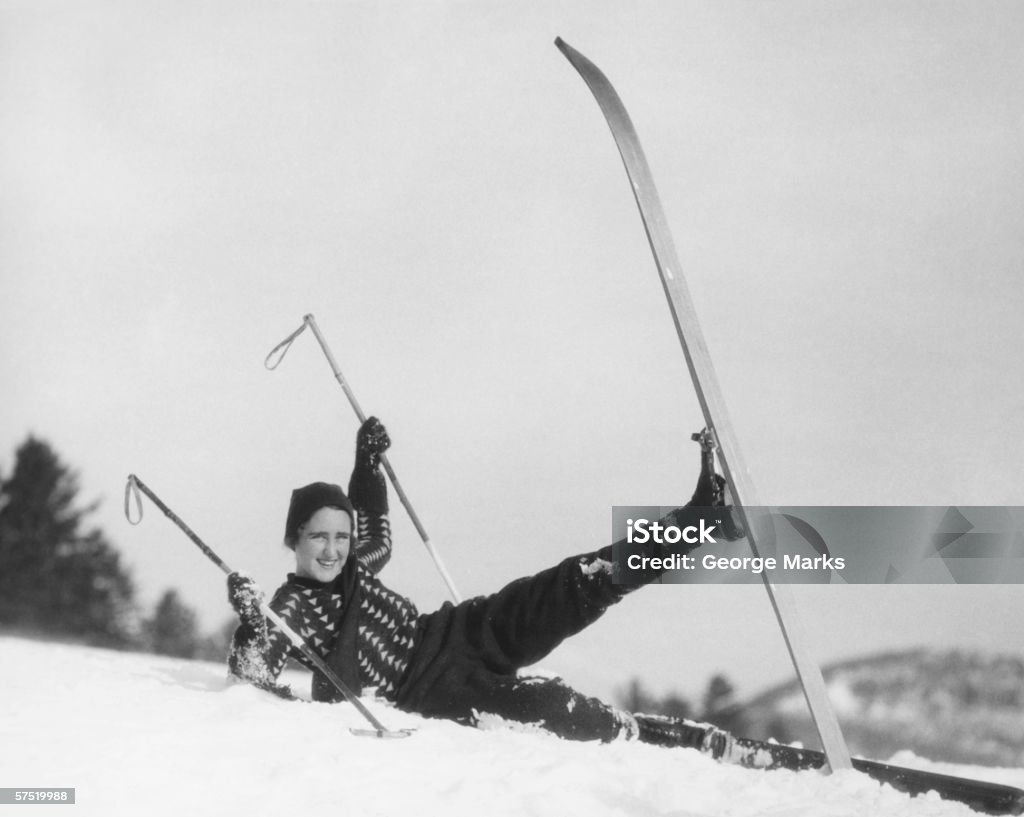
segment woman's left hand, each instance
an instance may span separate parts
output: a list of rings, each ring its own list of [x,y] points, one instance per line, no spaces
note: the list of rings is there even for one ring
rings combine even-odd
[[[373,468],[377,468],[381,455],[391,446],[391,440],[384,425],[375,417],[369,417],[362,425],[357,433],[356,456],[357,464],[366,464]]]

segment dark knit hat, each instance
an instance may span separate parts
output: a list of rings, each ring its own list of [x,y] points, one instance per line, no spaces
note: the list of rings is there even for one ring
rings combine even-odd
[[[300,488],[293,490],[286,521],[285,542],[293,543],[298,533],[298,529],[320,509],[326,507],[333,507],[345,511],[355,526],[354,509],[350,500],[338,485],[321,482],[315,482]]]

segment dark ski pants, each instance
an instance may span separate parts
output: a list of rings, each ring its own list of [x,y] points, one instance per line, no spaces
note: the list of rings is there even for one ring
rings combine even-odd
[[[611,547],[594,552],[573,557],[533,576],[516,580],[493,595],[473,598],[456,605],[449,604],[421,618],[411,664],[398,692],[398,707],[432,717],[442,717],[473,725],[486,725],[489,720],[505,720],[536,726],[570,739],[608,741],[637,729],[631,717],[596,699],[584,696],[557,679],[516,676],[517,670],[541,660],[565,639],[592,623],[632,588],[612,582]]]

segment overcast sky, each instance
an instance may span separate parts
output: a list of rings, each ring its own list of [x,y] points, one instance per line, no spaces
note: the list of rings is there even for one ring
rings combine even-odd
[[[1024,5],[1012,2],[283,3],[103,2],[0,2],[0,268],[2,272],[0,469],[29,431],[45,438],[80,472],[84,498],[104,499],[96,520],[125,554],[147,604],[175,585],[212,628],[229,615],[222,575],[151,506],[137,529],[123,522],[120,490],[134,471],[230,563],[274,589],[291,563],[280,542],[290,489],[320,478],[347,483],[357,423],[311,335],[301,336],[277,372],[264,370],[264,355],[313,312],[362,404],[392,431],[392,462],[463,594],[477,594],[609,540],[612,505],[675,505],[690,497],[699,457],[689,435],[703,424],[628,185],[609,133],[586,87],[551,42],[559,34],[608,73],[632,114],[654,172],[747,464],[763,501],[778,504],[1024,504],[1024,320]],[[791,672],[763,589],[665,586],[638,592],[546,663],[587,691],[605,695],[633,674],[692,695],[719,669],[749,694]],[[823,661],[895,646],[972,644],[1024,654],[1019,586],[797,588],[813,652]],[[395,558],[384,579],[428,610],[445,599],[444,587],[395,501]]]

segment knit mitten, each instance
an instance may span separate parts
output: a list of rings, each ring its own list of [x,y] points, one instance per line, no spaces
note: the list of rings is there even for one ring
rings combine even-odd
[[[385,516],[388,512],[388,502],[385,477],[380,468],[380,457],[390,446],[391,442],[385,427],[376,417],[370,417],[361,426],[357,435],[355,463],[349,485],[349,497],[356,508],[363,514],[374,516]]]
[[[245,574],[235,572],[228,575],[228,600],[242,623],[247,625],[257,632],[263,627],[264,617],[259,606],[265,597],[254,580]]]

